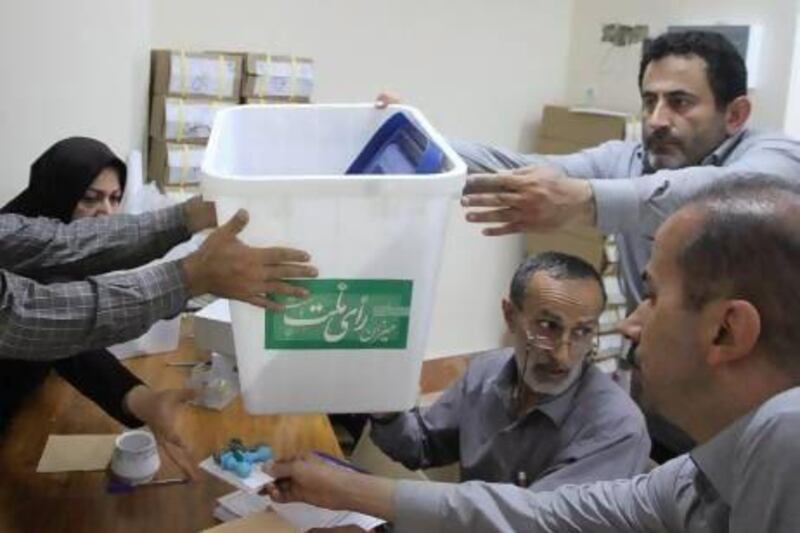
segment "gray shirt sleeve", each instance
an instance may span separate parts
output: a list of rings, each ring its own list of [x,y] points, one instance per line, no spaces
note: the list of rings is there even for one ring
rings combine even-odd
[[[633,231],[652,236],[664,220],[696,193],[718,180],[739,178],[747,179],[771,174],[767,165],[763,171],[753,171],[748,166],[733,165],[724,167],[694,167],[675,170],[664,170],[634,179],[604,180],[590,180],[597,208],[597,228],[605,234]],[[789,179],[797,179],[798,173]]]
[[[470,142],[454,141],[453,146],[467,164],[469,172],[495,172],[533,165],[554,165],[571,177],[588,179],[592,187],[597,208],[597,228],[605,234],[634,231],[646,235],[652,235],[669,214],[686,202],[695,193],[719,179],[741,178],[745,179],[766,175],[791,180],[800,179],[800,142],[781,136],[762,135],[744,141],[748,145],[735,149],[723,166],[704,165],[672,170],[666,169],[646,175],[631,176],[635,154],[631,144],[621,141],[611,141],[569,155],[547,156],[533,154],[525,155],[503,149]]]
[[[684,529],[684,519],[692,503],[694,494],[690,489],[694,468],[688,456],[682,456],[661,466],[650,473],[627,480],[609,481],[580,485],[567,485],[551,492],[535,492],[508,484],[492,484],[481,482],[453,484],[407,481],[398,481],[394,495],[395,524],[397,531],[456,532],[524,531],[536,533],[561,533],[574,532],[615,533],[621,531],[654,532],[680,531]]]
[[[182,205],[140,215],[120,215],[81,219],[67,225],[45,218],[29,218],[8,214],[0,215],[0,268],[27,277],[51,277],[66,276],[74,278],[135,267],[162,256],[170,249],[190,236],[185,226]]]
[[[566,174],[573,177],[607,179],[612,176],[614,166],[620,158],[625,156],[625,150],[620,150],[627,145],[620,141],[610,141],[588,149],[566,155],[520,154],[506,149],[469,141],[453,141],[452,146],[465,162],[469,173],[493,173],[517,169],[522,167],[538,165],[553,166],[558,168]]]
[[[464,396],[465,379],[463,376],[458,382],[445,391],[442,395],[431,407],[421,410],[417,408],[401,415],[388,424],[372,424],[371,437],[377,446],[393,459],[402,463],[406,468],[414,470],[447,465],[459,461],[459,427]]]
[[[585,444],[577,442],[559,453],[553,466],[533,483],[529,486],[529,490],[540,491],[553,490],[565,484],[578,484],[604,480],[626,479],[646,471],[651,444],[643,421],[635,430],[626,433],[610,431],[604,436],[592,437],[587,435]]]
[[[31,280],[0,270],[0,357],[33,360],[46,360],[69,356],[84,350],[103,347],[134,338],[144,333],[156,320],[177,314],[182,308],[188,296],[180,266],[175,262],[167,262],[134,271],[87,278],[83,281],[42,285]]]
[[[795,181],[800,179],[800,142],[778,136],[762,136],[748,147],[733,153],[723,166],[704,165],[673,170],[666,169],[632,179],[591,180],[598,213],[597,227],[604,233],[611,233],[634,230],[651,236],[669,214],[678,208],[694,194],[717,180],[738,178],[745,179],[762,176],[768,176]],[[610,178],[625,178],[629,176],[617,175]]]

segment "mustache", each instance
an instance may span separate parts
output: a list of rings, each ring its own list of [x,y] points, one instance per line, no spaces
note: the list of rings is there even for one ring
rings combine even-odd
[[[667,127],[650,132],[646,137],[644,141],[645,146],[649,147],[654,144],[661,144],[666,143],[677,144],[681,144],[679,139],[673,135]]]

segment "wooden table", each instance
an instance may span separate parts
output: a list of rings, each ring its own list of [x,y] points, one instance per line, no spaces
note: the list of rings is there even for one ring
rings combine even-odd
[[[203,471],[198,481],[184,485],[144,487],[127,494],[106,494],[107,474],[100,472],[80,472],[38,475],[35,470],[49,434],[88,434],[119,433],[123,428],[57,376],[50,376],[44,386],[26,402],[0,441],[0,532],[127,532],[195,532],[215,525],[212,514],[216,498],[236,489]],[[279,455],[315,449],[341,456],[341,452],[326,415],[308,415],[253,416],[247,415],[239,398],[221,413],[191,406],[184,410],[179,421],[181,432],[191,444],[198,462],[226,444],[231,437],[238,436],[246,442],[267,441]],[[126,364],[153,388],[181,387],[189,373],[187,368],[167,367],[166,362],[207,358],[207,354],[195,348],[191,338],[184,338],[176,352],[130,360]],[[179,476],[177,468],[162,451],[163,466],[156,478]]]
[[[466,354],[449,356],[424,361],[421,369],[420,386],[420,391],[423,395],[432,393],[441,392],[447,389],[465,373],[472,358],[482,352],[480,352]]]

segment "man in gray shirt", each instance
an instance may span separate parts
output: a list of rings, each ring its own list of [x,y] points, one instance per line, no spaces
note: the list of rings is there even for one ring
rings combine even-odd
[[[463,204],[468,207],[492,207],[489,212],[468,212],[467,219],[473,222],[501,222],[502,226],[484,230],[489,236],[514,232],[553,229],[571,221],[597,225],[604,234],[617,234],[620,284],[631,312],[643,298],[641,276],[650,253],[654,232],[661,222],[693,192],[719,179],[767,174],[793,180],[800,179],[800,143],[781,134],[762,133],[746,128],[751,106],[747,96],[747,75],[745,63],[730,43],[719,34],[703,32],[668,33],[654,39],[641,60],[639,82],[641,94],[643,143],[612,141],[571,155],[557,156],[523,155],[474,143],[455,143],[455,147],[473,172],[490,172],[472,177],[465,190]],[[692,444],[688,438],[655,415],[645,406],[657,457],[669,457],[689,450]],[[638,376],[634,376],[634,395],[638,396]],[[494,175],[513,169],[512,175]]]
[[[550,251],[527,259],[519,266],[511,282],[509,298],[502,301],[503,314],[514,340],[514,347],[479,355],[472,361],[466,373],[429,408],[373,417],[372,439],[384,452],[410,469],[428,468],[459,462],[462,481],[473,480],[513,483],[536,490],[552,489],[564,484],[630,477],[645,471],[651,444],[641,412],[625,392],[606,375],[586,362],[597,333],[598,318],[606,301],[601,277],[591,265],[576,257]]]
[[[333,509],[352,509],[393,520],[398,531],[435,531],[628,532],[793,533],[800,523],[800,357],[800,330],[795,323],[800,310],[800,237],[800,186],[775,179],[734,180],[716,183],[669,217],[656,235],[652,256],[646,268],[646,299],[620,327],[638,345],[637,354],[650,402],[701,444],[691,452],[632,479],[563,486],[553,491],[535,492],[507,485],[472,481],[458,485],[381,479],[331,466],[309,456],[275,463],[270,472],[278,479],[268,492],[277,501],[302,500]]]
[[[720,34],[705,32],[666,33],[653,40],[641,59],[639,78],[642,106],[642,143],[613,141],[573,154],[560,156],[525,155],[476,143],[457,142],[453,145],[467,163],[471,173],[487,172],[469,179],[462,202],[465,207],[489,207],[493,210],[467,212],[467,220],[480,223],[495,222],[503,225],[483,230],[487,235],[554,229],[574,221],[596,225],[604,234],[617,234],[622,285],[631,311],[642,299],[641,275],[649,257],[654,233],[663,220],[693,193],[717,180],[740,176],[769,175],[794,180],[800,179],[800,142],[777,133],[762,133],[745,127],[752,107],[747,95],[747,68],[735,48]]]

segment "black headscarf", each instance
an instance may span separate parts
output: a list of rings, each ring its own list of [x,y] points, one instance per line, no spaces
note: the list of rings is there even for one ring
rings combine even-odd
[[[32,164],[28,187],[1,209],[0,213],[10,213],[33,217],[41,216],[58,219],[65,223],[69,223],[76,206],[99,173],[108,166],[115,169],[119,172],[120,187],[124,191],[126,180],[126,165],[103,143],[95,139],[83,137],[72,137],[57,142],[46,151]]]

